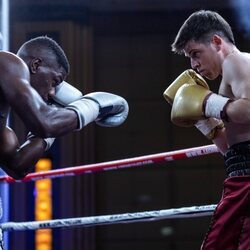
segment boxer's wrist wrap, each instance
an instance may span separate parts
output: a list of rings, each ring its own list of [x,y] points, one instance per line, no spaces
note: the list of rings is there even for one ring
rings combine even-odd
[[[54,142],[55,138],[41,138],[39,139],[43,139],[44,145],[45,145],[45,149],[43,150],[48,151]],[[30,132],[29,132],[27,136],[27,140],[33,139],[34,138],[38,138]]]
[[[196,128],[204,135],[210,140],[213,140],[217,135],[218,131],[224,128],[224,124],[222,121],[215,118],[210,118],[203,120],[199,120],[195,125]]]
[[[250,141],[246,141],[246,142],[239,143],[232,146],[228,149],[224,155],[225,164],[226,168],[226,172],[228,176],[228,177],[241,176],[250,175]]]
[[[205,107],[203,108],[206,117],[212,117],[223,120],[224,121],[228,121],[228,117],[227,114],[226,109],[229,103],[233,101],[232,100],[226,97],[212,93],[208,95],[206,100],[204,102]]]

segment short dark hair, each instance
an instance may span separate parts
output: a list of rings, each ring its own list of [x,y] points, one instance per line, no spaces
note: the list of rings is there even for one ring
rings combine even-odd
[[[188,42],[192,40],[197,41],[205,42],[209,42],[213,34],[217,34],[221,36],[226,39],[229,43],[235,44],[234,36],[231,28],[227,21],[220,15],[216,12],[208,10],[202,10],[192,13],[181,27],[176,37],[174,43],[170,46],[172,46],[172,51],[182,55],[183,50]]]
[[[63,67],[67,74],[68,74],[70,70],[70,66],[67,58],[64,51],[63,50],[57,42],[51,38],[47,36],[39,36],[29,40],[22,45],[17,54],[21,57],[22,57],[22,55],[26,49],[32,48],[35,50],[39,48],[46,50],[54,55],[56,59],[58,64]]]

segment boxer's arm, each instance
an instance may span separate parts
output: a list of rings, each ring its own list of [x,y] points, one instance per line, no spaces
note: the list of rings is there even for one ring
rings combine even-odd
[[[47,145],[44,140],[45,139],[37,138],[27,140],[24,144],[20,146],[17,138],[14,132],[10,128],[6,127],[0,133],[1,144],[0,147],[0,166],[7,174],[16,179],[22,179],[26,175],[34,170],[34,167],[36,163],[43,155],[45,151]]]
[[[217,146],[219,150],[222,154],[225,152],[228,147],[228,146],[225,134],[225,127],[223,122],[222,121],[215,118],[207,118],[209,119],[199,120],[200,121],[196,122],[195,127],[208,139],[212,141]]]
[[[52,99],[52,104],[54,103],[75,111],[78,117],[79,125],[78,129],[81,129],[85,126],[91,122],[95,121],[98,125],[106,127],[114,127],[118,126],[124,122],[128,116],[129,108],[127,101],[123,98],[117,95],[111,93],[103,92],[93,92],[83,96],[82,92],[80,91],[70,84],[64,81],[55,88],[55,95],[51,97]]]
[[[79,129],[94,121],[99,125],[105,127],[115,127],[120,125],[127,119],[129,108],[127,101],[122,97],[115,94],[110,93],[106,92],[93,92],[83,96],[80,100],[75,101],[69,104],[66,108],[74,110],[77,114],[79,122]]]
[[[208,117],[213,117],[224,120],[224,121],[236,123],[245,125],[250,124],[250,99],[246,98],[242,98],[234,100],[216,94],[212,94],[207,100],[205,104],[205,116]]]
[[[228,148],[228,145],[225,133],[225,127],[223,128],[218,130],[215,137],[214,137],[212,141],[216,145],[219,150],[221,154],[224,154]]]

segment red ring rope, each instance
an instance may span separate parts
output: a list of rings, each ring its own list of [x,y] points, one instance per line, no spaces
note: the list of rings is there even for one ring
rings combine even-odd
[[[133,167],[137,167],[150,164],[163,162],[164,161],[172,161],[185,158],[189,158],[216,153],[220,152],[214,144],[209,145],[180,150],[173,151],[149,155],[118,160],[106,162],[73,167],[57,169],[48,171],[33,173],[28,174],[26,177],[21,180],[16,180],[9,176],[0,176],[0,182],[6,182],[10,183],[17,182],[23,182],[34,181],[40,179],[48,178],[52,179],[53,178],[57,178],[67,176],[72,176],[81,174],[86,173],[92,173],[97,171],[121,169]]]

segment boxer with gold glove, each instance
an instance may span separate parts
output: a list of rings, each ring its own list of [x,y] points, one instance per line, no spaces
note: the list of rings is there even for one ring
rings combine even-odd
[[[168,102],[173,105],[171,115],[171,119],[174,124],[185,127],[189,127],[194,126],[203,134],[209,139],[212,140],[214,139],[216,135],[218,130],[224,127],[224,123],[220,120],[212,117],[206,118],[206,115],[203,110],[203,106],[206,102],[207,96],[209,100],[210,95],[217,95],[212,93],[209,89],[209,87],[205,80],[193,70],[190,69],[185,71],[165,90],[163,95]]]

